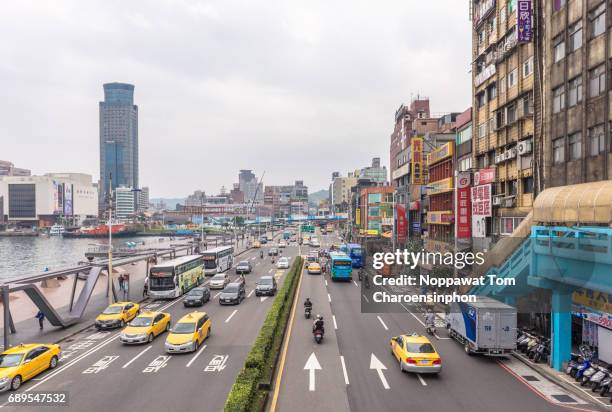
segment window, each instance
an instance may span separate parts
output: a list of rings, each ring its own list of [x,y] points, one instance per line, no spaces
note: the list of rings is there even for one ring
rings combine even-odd
[[[495,117],[490,117],[488,123],[489,123],[488,128],[488,130],[492,132],[493,131],[496,129],[495,124]]]
[[[605,24],[606,16],[605,10],[606,6],[604,1],[598,7],[589,13],[589,17],[591,30],[590,29],[591,37],[595,37],[600,35],[600,34],[604,33],[606,22]]]
[[[505,77],[501,77],[499,81],[499,93],[500,95],[505,93],[506,89],[506,79]]]
[[[479,138],[484,138],[486,135],[486,122],[482,123],[481,123],[478,128],[479,130]]]
[[[508,0],[507,6],[508,10],[508,14],[511,14],[515,12],[516,10],[516,0]]]
[[[504,8],[503,7],[500,11],[500,24],[504,24],[506,22],[507,16],[506,9]]]
[[[568,106],[570,107],[574,106],[582,101],[582,75],[574,78],[569,81],[568,92]]]
[[[487,88],[488,100],[489,101],[490,101],[496,98],[497,94],[497,89],[496,84],[492,84]]]
[[[604,145],[604,128],[603,124],[588,128],[589,146],[589,153],[592,157],[600,154],[605,150]]]
[[[482,92],[476,95],[477,100],[477,104],[478,108],[479,108],[483,107],[486,103],[485,92]]]
[[[580,21],[575,24],[569,28],[569,51],[572,52],[576,50],[582,46],[582,21]]]
[[[482,31],[478,32],[478,41],[479,45],[483,43],[485,39],[485,32],[484,30],[480,30]]]
[[[523,100],[523,115],[528,115],[533,114],[533,96],[530,92],[530,94],[526,96]]]
[[[472,158],[473,157],[469,156],[459,160],[459,171],[467,171],[471,169],[472,167]]]
[[[568,139],[569,151],[569,159],[572,160],[581,159],[581,132],[577,132],[570,135]]]
[[[554,0],[553,3],[553,10],[554,12],[558,11],[565,6],[566,2],[566,0]]]
[[[509,105],[506,110],[507,112],[506,119],[507,117],[507,123],[510,124],[516,121],[516,108],[514,104],[510,105]]]
[[[524,194],[529,193],[533,193],[534,184],[533,183],[533,178],[534,177],[530,176],[522,179],[522,183],[523,191]]]
[[[517,83],[517,69],[515,69],[509,73],[508,76],[508,88],[510,88],[516,85]]]
[[[554,63],[558,62],[565,57],[565,42],[562,35],[559,38],[554,41],[555,46],[554,46],[553,51]]]
[[[499,110],[496,114],[497,124],[497,128],[500,128],[504,126],[505,124],[505,114],[504,110]]]
[[[562,137],[554,140],[553,141],[553,162],[556,164],[563,163],[565,160],[565,139]]]
[[[589,71],[589,96],[594,97],[598,96],[605,91],[605,68],[603,64]]]
[[[526,77],[532,74],[533,72],[533,56],[529,58],[523,63],[523,77]]]
[[[503,235],[511,235],[516,227],[518,227],[521,222],[524,218],[516,217],[504,217],[500,218],[500,234]]]
[[[558,87],[553,90],[553,113],[557,113],[564,109],[565,107],[565,89],[563,85],[559,87]]]

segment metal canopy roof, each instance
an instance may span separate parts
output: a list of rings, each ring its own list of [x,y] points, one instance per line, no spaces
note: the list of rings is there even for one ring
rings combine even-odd
[[[540,223],[583,224],[612,224],[612,180],[601,181],[557,187],[547,189],[540,193],[535,200],[533,208],[533,222]]]

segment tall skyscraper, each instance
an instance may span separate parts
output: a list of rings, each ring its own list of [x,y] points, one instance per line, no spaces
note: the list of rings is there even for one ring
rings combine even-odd
[[[243,192],[244,196],[245,202],[252,202],[254,198],[255,203],[259,204],[263,203],[264,194],[263,189],[263,184],[259,184],[256,175],[250,170],[240,170],[239,175],[239,189]]]
[[[134,85],[123,83],[108,83],[103,85],[104,91],[104,101],[99,103],[100,151],[100,211],[104,210],[104,203],[108,201],[107,197],[109,184],[109,178],[112,172],[112,189],[122,186],[132,188],[139,188],[138,176],[139,172],[138,153],[138,108],[134,103],[133,95],[134,91]]]

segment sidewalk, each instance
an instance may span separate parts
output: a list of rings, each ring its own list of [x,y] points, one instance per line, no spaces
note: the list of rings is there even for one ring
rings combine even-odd
[[[512,356],[553,383],[559,386],[577,397],[599,407],[611,408],[610,397],[601,397],[591,391],[590,387],[583,387],[572,378],[564,372],[558,371],[552,368],[547,363],[534,363],[522,353],[517,351],[514,351]]]
[[[108,304],[108,299],[106,295],[107,276],[101,276],[96,286],[101,288],[101,292],[92,295],[86,310],[80,322],[65,328],[51,326],[45,319],[43,331],[39,329],[38,321],[31,312],[31,301],[26,297],[28,305],[19,305],[12,301],[11,310],[15,323],[16,334],[9,334],[9,342],[11,346],[22,343],[58,343],[80,332],[93,326],[94,321],[98,314],[105,309]],[[144,268],[137,270],[136,265],[130,267],[130,278],[129,297],[131,301],[142,302],[146,300],[142,296],[145,275]],[[118,300],[128,300],[124,292],[119,290],[118,284],[115,278],[115,288]],[[246,251],[246,241],[243,243],[239,242],[235,256],[238,256]],[[61,315],[66,315],[69,311],[69,304],[56,308]],[[0,337],[0,350],[4,350],[2,339]],[[4,330],[0,327],[0,335],[3,336]],[[69,298],[70,291],[68,287],[67,301]],[[80,289],[77,288],[75,299]],[[72,283],[70,279],[63,281]]]

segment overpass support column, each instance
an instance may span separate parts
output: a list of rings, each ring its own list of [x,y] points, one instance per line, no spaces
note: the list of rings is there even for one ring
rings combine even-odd
[[[558,370],[562,370],[562,364],[570,359],[571,351],[571,314],[572,292],[563,288],[558,289],[552,289],[551,328],[552,332],[551,341],[551,366]]]

